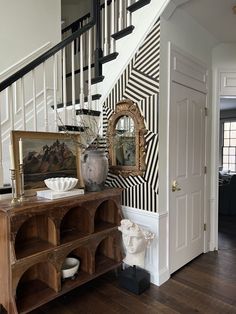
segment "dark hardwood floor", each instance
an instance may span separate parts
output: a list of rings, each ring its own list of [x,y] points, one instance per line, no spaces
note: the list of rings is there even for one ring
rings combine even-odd
[[[32,314],[99,314],[112,313],[129,314],[133,313],[138,314],[142,314],[146,313],[153,314],[170,314],[179,313],[190,314],[194,313],[215,314],[231,314],[236,313],[236,238],[229,237],[230,232],[235,235],[236,225],[232,223],[232,219],[226,218],[219,229],[220,230],[219,239],[220,248],[218,252],[211,252],[200,256],[175,273],[169,280],[160,287],[152,285],[148,290],[138,296],[126,290],[119,288],[116,276],[112,273],[106,275],[51,302],[32,312]]]

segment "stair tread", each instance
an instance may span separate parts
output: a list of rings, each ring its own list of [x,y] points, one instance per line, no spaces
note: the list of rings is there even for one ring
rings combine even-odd
[[[10,186],[2,186],[4,187],[0,187],[0,195],[3,194],[7,194],[12,192],[12,187]]]
[[[115,39],[116,40],[123,38],[123,37],[128,35],[131,34],[134,28],[134,26],[132,25],[129,26],[111,35],[111,37]]]
[[[115,52],[113,53],[112,53],[101,58],[99,59],[101,60],[99,60],[101,64],[103,64],[107,62],[111,61],[117,58],[118,54],[119,53]]]
[[[96,116],[100,116],[101,112],[97,110],[88,109],[82,108],[84,109],[77,109],[76,111],[76,115],[83,115]]]
[[[101,94],[96,94],[92,95],[92,100],[97,100],[101,98]],[[64,106],[64,104],[63,103],[59,103],[58,105],[57,103],[57,109],[63,108]],[[72,101],[68,101],[70,102],[67,102],[66,106],[72,106]],[[80,104],[80,99],[76,99],[75,102],[75,104]],[[85,102],[89,101],[88,100],[88,96],[85,96],[84,101]],[[54,109],[54,105],[50,106]]]
[[[66,125],[59,125],[58,128],[59,132],[67,131],[72,132],[84,132],[86,128],[87,127],[82,126]]]
[[[103,81],[105,77],[102,75],[95,77],[91,79],[91,84],[95,84]],[[88,83],[88,80],[85,81]]]
[[[133,12],[137,10],[150,3],[152,1],[150,0],[140,0],[127,7],[127,10],[131,12]]]
[[[77,68],[74,72],[75,75],[80,73],[81,71],[80,67],[78,70]],[[68,78],[72,76],[72,72],[68,72],[66,75],[66,78]],[[83,67],[83,72],[87,71],[88,70],[88,66],[87,65]],[[95,66],[95,64],[93,63],[91,63],[91,68],[94,68]]]

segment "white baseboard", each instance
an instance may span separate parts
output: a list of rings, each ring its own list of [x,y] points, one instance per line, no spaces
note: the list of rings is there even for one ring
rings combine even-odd
[[[169,269],[165,268],[161,270],[160,270],[158,275],[157,278],[157,283],[155,283],[159,286],[161,285],[165,282],[170,278],[170,274]]]

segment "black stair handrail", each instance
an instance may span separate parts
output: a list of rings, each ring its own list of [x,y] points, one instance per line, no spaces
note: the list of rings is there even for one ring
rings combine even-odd
[[[71,25],[66,26],[63,30],[62,28],[62,34],[66,32],[71,29],[73,33],[73,30],[77,30],[80,26],[81,24],[82,26],[82,22],[86,20],[88,18],[90,18],[90,13],[88,13],[86,14],[70,24]],[[100,12],[105,6],[105,4],[104,3],[100,5]],[[109,6],[111,4],[112,0],[107,0],[107,5]]]
[[[92,2],[91,17],[91,21],[75,32],[73,33],[68,37],[60,42],[37,58],[15,73],[0,83],[0,92],[4,90],[15,82],[34,69],[62,49],[86,32],[95,25],[97,21],[96,21],[98,6],[99,1],[95,0],[91,0]]]

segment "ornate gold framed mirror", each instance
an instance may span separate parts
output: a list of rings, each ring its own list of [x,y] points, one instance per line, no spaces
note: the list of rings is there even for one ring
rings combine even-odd
[[[132,176],[143,175],[146,167],[145,164],[145,154],[146,156],[145,140],[144,136],[147,131],[145,127],[144,120],[139,110],[138,106],[128,99],[126,99],[116,104],[116,108],[108,123],[107,133],[109,144],[109,172],[126,177],[130,175]]]

